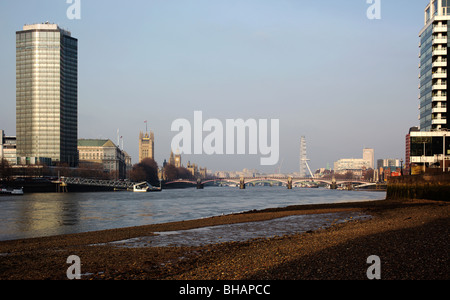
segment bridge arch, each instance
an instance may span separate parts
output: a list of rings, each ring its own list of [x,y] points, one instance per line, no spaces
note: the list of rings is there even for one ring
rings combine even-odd
[[[246,184],[258,182],[278,182],[283,184],[287,184],[288,183],[288,179],[282,180],[284,179],[270,178],[257,178],[250,180],[246,180],[245,183]]]
[[[230,179],[214,179],[212,180],[207,180],[202,182],[202,184],[204,184],[214,182],[225,182],[237,184],[240,184],[240,180]]]

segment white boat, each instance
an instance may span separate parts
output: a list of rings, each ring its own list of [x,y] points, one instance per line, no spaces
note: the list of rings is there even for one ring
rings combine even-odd
[[[1,189],[0,190],[0,194],[3,195],[10,195],[19,196],[24,195],[23,189],[21,188],[7,189],[9,188],[3,188]]]
[[[143,193],[152,192],[156,192],[161,191],[161,188],[156,188],[152,186],[147,182],[144,182],[137,184],[133,186],[133,192]]]

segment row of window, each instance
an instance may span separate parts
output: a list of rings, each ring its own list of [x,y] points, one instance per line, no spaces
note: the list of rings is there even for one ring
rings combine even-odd
[[[30,32],[25,32],[17,33],[16,36],[16,40],[18,41],[29,40],[38,38],[43,39],[60,39],[62,34],[58,31],[50,32],[52,31],[28,31]]]
[[[431,156],[438,155],[443,153],[443,137],[411,137],[411,156],[423,156],[425,153],[425,156]],[[450,151],[450,138],[446,138],[446,152]]]

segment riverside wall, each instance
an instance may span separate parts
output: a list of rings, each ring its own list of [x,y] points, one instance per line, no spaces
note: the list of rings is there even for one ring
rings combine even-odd
[[[397,177],[393,177],[388,181],[387,194],[387,200],[408,199],[422,199],[444,201],[450,201],[450,173],[443,173],[441,174],[425,174]]]

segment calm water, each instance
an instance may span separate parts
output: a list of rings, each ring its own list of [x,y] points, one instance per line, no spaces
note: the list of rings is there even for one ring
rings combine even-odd
[[[300,189],[288,190],[282,187],[256,187],[245,190],[240,190],[236,188],[207,188],[203,190],[190,189],[182,190],[165,190],[160,193],[136,193],[128,192],[106,193],[54,194],[28,194],[21,197],[0,196],[0,240],[6,240],[35,237],[40,237],[128,227],[202,218],[246,211],[303,204],[310,204],[333,203],[370,200],[380,200],[385,198],[385,193],[375,192],[360,192],[334,191],[323,189]]]
[[[189,230],[166,232],[156,232],[155,235],[136,238],[108,243],[111,245],[121,248],[164,247],[177,246],[201,246],[209,244],[228,242],[234,241],[236,242],[249,240],[259,238],[269,238],[271,237],[303,233],[309,230],[316,230],[320,228],[326,228],[332,225],[349,221],[371,218],[359,212],[342,212],[340,213],[334,213],[315,215],[298,215],[267,221],[255,222],[208,227]]]

